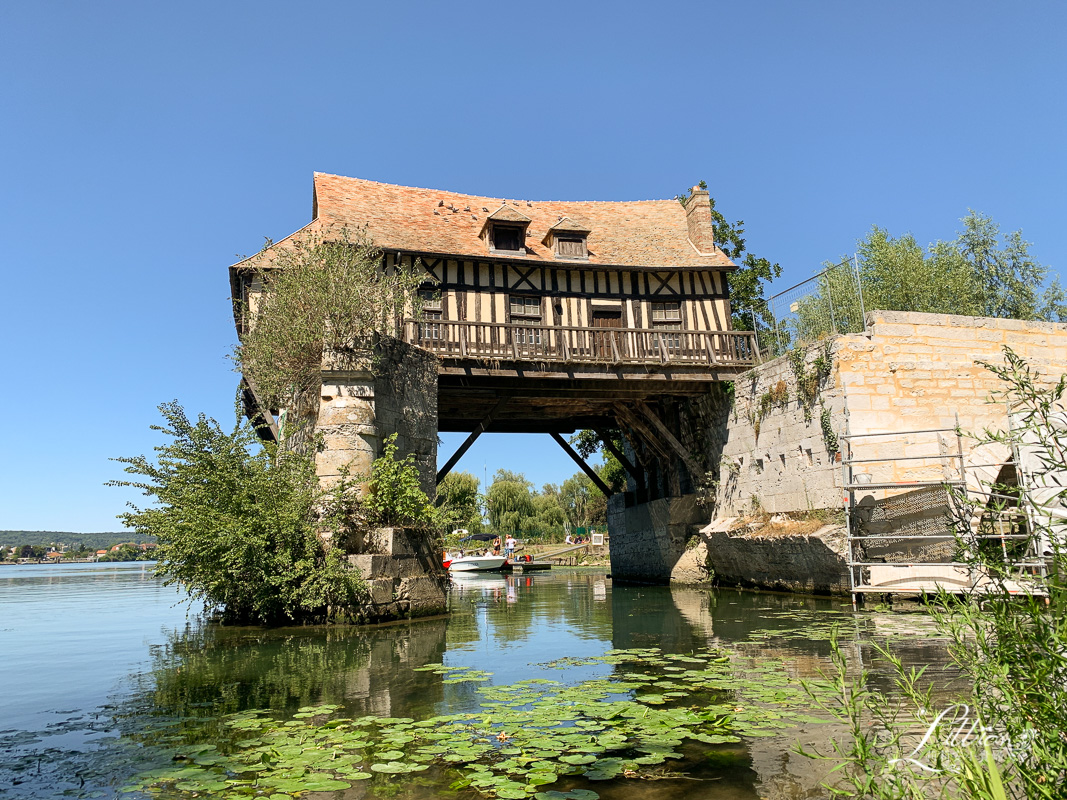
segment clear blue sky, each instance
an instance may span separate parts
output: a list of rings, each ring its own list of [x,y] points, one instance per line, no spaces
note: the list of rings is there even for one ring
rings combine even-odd
[[[1037,257],[1059,271],[1067,260],[1067,4],[1060,2],[874,2],[512,3],[42,2],[5,3],[0,33],[0,230],[3,234],[2,380],[0,396],[0,529],[111,530],[130,493],[102,486],[122,473],[108,457],[151,452],[157,403],[177,398],[190,410],[229,420],[237,379],[226,357],[235,339],[228,298],[227,265],[310,220],[313,171],[492,196],[608,200],[669,198],[703,178],[726,216],[745,220],[750,250],[784,264],[781,288],[811,274],[822,261],[848,252],[874,223],[925,241],[951,237],[969,206],[991,215],[1006,229],[1022,228]],[[575,467],[548,437],[484,436],[459,464],[479,476],[502,466],[525,472],[537,484],[569,477]],[[442,461],[459,439],[445,435]]]

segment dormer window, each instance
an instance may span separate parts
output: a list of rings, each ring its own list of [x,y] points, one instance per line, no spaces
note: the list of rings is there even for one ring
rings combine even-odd
[[[587,260],[589,255],[587,244],[588,228],[568,217],[561,217],[555,225],[550,228],[545,243],[553,248],[554,254],[558,259],[581,260]]]
[[[528,217],[513,207],[505,203],[486,219],[486,227],[482,233],[488,238],[489,252],[510,255],[526,255],[525,241],[527,228],[531,221]]]
[[[520,252],[524,252],[524,229],[518,226],[495,224],[492,227],[492,249],[497,251]]]
[[[584,236],[568,236],[555,238],[556,246],[556,254],[562,258],[587,258],[586,240]]]

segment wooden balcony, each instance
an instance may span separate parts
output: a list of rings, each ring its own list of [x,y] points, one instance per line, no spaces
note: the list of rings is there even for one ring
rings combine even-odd
[[[754,333],[742,331],[708,331],[574,327],[435,320],[419,322],[407,320],[404,327],[404,341],[433,352],[449,361],[494,361],[623,366],[711,368],[715,371],[739,372],[759,362]]]

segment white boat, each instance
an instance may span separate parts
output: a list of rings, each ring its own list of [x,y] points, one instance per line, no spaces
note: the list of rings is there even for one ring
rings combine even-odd
[[[489,572],[500,571],[509,567],[507,558],[503,556],[483,555],[469,555],[446,558],[443,565],[451,572]]]

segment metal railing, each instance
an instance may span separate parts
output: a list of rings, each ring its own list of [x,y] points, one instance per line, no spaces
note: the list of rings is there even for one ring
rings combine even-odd
[[[802,348],[828,336],[841,333],[857,333],[865,330],[865,312],[861,280],[855,260],[848,259],[828,267],[815,275],[768,298],[765,313],[753,315],[762,353],[772,357],[780,355],[792,348]]]
[[[644,329],[598,328],[439,320],[406,320],[404,326],[404,338],[406,342],[448,358],[529,361],[588,362],[613,364],[751,366],[759,362],[754,333],[743,331],[696,331],[672,329]]]

